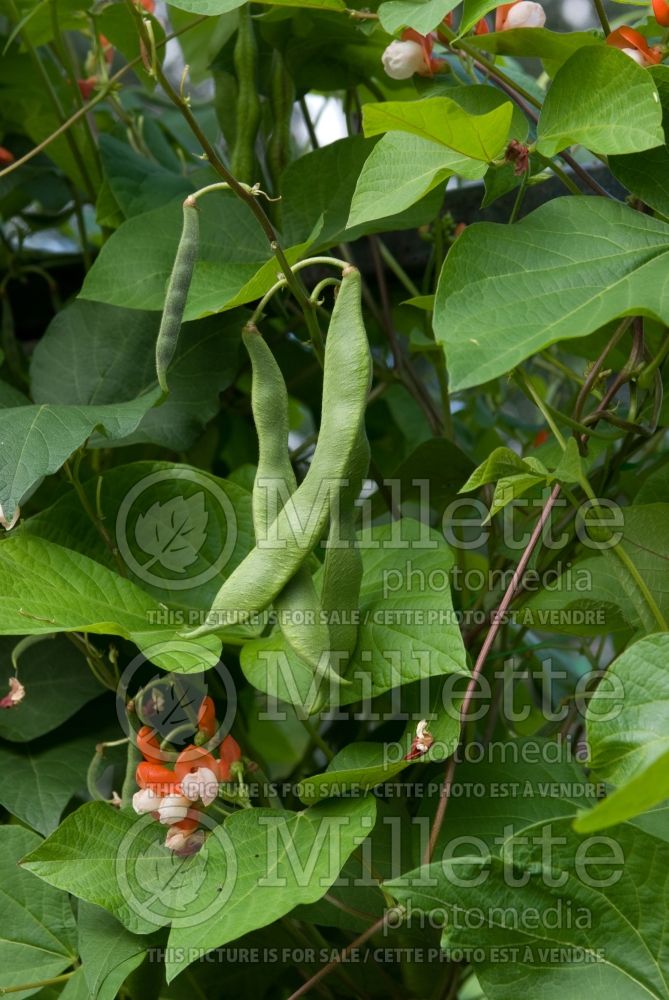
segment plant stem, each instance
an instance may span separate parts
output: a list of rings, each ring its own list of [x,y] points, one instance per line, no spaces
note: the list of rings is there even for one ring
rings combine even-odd
[[[601,24],[605,34],[607,37],[611,32],[611,27],[604,7],[603,0],[594,0],[594,4]]]
[[[79,478],[78,471],[81,455],[75,459],[73,468],[67,460],[63,468],[78,497],[82,507],[115,561],[119,573],[122,577],[127,577],[127,571],[118,549],[109,533],[88,499],[86,492]]]
[[[55,977],[14,986],[0,987],[0,996],[13,993],[29,990],[35,991],[48,986],[63,983],[70,979],[75,973],[76,969],[72,971]]]
[[[334,757],[334,753],[318,731],[317,727],[307,718],[302,718],[300,721],[309,735],[312,743],[320,749],[326,757],[329,763]]]
[[[560,492],[560,484],[555,484],[542,510],[523,553],[514,571],[510,582],[498,607],[474,665],[459,713],[461,737],[467,720],[467,715],[476,687],[477,681],[497,635],[503,623],[506,612],[514,598],[532,554],[539,540]],[[444,819],[456,764],[455,753],[448,762],[440,790],[440,797],[422,864],[429,864],[433,855]]]

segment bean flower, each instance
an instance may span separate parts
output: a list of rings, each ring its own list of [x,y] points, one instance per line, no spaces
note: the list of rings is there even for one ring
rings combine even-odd
[[[403,32],[401,40],[395,40],[388,45],[382,56],[383,67],[387,75],[393,79],[400,80],[410,79],[415,73],[422,76],[431,76],[441,65],[440,61],[432,58],[433,39],[431,35],[425,36],[411,29],[407,29]]]
[[[190,744],[178,756],[172,769],[162,762],[167,755],[161,748],[156,732],[148,726],[144,726],[137,732],[136,743],[144,759],[136,767],[136,781],[139,789],[133,796],[132,804],[136,814],[149,814],[168,829],[164,845],[178,856],[188,856],[197,852],[204,842],[204,831],[198,828],[200,811],[213,803],[217,798],[220,784],[230,780],[233,766],[241,759],[240,747],[230,735],[225,738],[219,748],[218,758],[203,746]],[[215,709],[211,698],[204,698],[198,714],[198,739],[209,739],[216,731]]]
[[[546,14],[541,4],[527,0],[517,0],[517,2],[502,5],[496,9],[495,32],[510,30],[517,28],[538,28],[543,27],[546,21]]]
[[[0,709],[14,708],[22,701],[25,696],[25,687],[20,683],[16,677],[9,678],[9,693],[0,700]]]
[[[9,150],[2,146],[0,146],[0,165],[8,165],[14,162],[15,158],[13,154]],[[0,510],[1,513],[1,507]]]
[[[662,54],[658,49],[649,47],[645,38],[637,31],[628,26],[623,26],[610,33],[606,39],[606,43],[621,50],[641,66],[646,67],[660,63],[662,59]]]

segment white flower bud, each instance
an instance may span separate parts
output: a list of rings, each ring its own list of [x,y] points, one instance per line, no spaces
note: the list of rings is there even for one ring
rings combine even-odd
[[[400,80],[408,79],[414,74],[426,70],[427,64],[422,46],[414,40],[399,41],[395,40],[388,45],[382,56],[382,62],[386,74],[393,79]]]
[[[9,520],[5,517],[2,506],[0,504],[0,524],[8,533],[16,524],[20,516],[20,508],[16,508],[11,519]]]
[[[135,812],[139,814],[150,813],[158,809],[161,802],[162,797],[152,789],[147,787],[135,793],[132,799],[132,805]]]
[[[200,850],[204,841],[204,830],[198,830],[188,833],[173,825],[166,835],[165,846],[174,853],[180,856],[190,856]]]
[[[184,776],[181,782],[182,793],[190,801],[201,799],[204,805],[207,806],[217,799],[219,785],[218,778],[212,770],[206,767],[200,767]]]
[[[545,26],[546,15],[542,5],[531,0],[521,0],[510,8],[506,16],[502,30],[510,30],[516,28],[539,28]]]
[[[636,49],[627,47],[620,50],[636,62],[640,67],[645,67],[650,64],[642,52]]]
[[[170,825],[179,822],[187,817],[188,811],[190,804],[189,800],[183,796],[178,794],[170,794],[162,798],[157,806],[158,817],[161,824],[166,825]]]

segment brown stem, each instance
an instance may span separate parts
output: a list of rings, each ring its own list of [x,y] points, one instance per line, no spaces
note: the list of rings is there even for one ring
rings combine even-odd
[[[478,678],[503,622],[506,612],[515,596],[532,554],[539,540],[560,492],[561,487],[559,483],[554,486],[544,506],[497,610],[494,614],[492,622],[478,655],[465,694],[459,713],[461,732],[465,724],[469,707],[473,698]],[[439,801],[422,864],[430,864],[443,822],[445,814],[456,764],[456,756],[452,755],[448,762],[441,787]]]

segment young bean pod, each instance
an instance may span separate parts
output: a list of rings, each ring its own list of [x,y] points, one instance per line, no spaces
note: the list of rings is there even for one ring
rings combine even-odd
[[[338,510],[336,504],[331,511],[331,525],[324,563],[321,602],[328,619],[332,650],[342,654],[344,664],[353,652],[357,642],[358,627],[355,617],[359,609],[359,599],[363,570],[361,554],[356,542],[356,502],[369,468],[370,450],[363,420],[360,426],[349,474],[349,482],[339,495]]]
[[[257,44],[249,4],[245,4],[239,11],[239,24],[233,59],[238,88],[236,112],[235,141],[231,161],[231,171],[238,181],[253,184],[255,171],[255,144],[261,117],[261,107],[257,81],[257,65],[258,59]]]
[[[198,253],[199,237],[199,211],[196,200],[190,196],[183,202],[183,228],[167,290],[165,302],[156,344],[156,371],[159,384],[164,393],[168,393],[167,374],[176,350],[187,298]]]
[[[288,450],[288,394],[283,376],[270,348],[255,327],[247,327],[243,333],[243,340],[251,360],[253,376],[251,399],[259,446],[259,457],[252,502],[254,529],[258,540],[266,538],[270,523],[297,486]],[[303,564],[277,595],[274,601],[282,633],[293,650],[313,671],[339,677],[331,668],[329,656],[330,636],[327,624],[322,617],[322,609],[309,569]]]
[[[348,477],[371,382],[371,358],[361,312],[361,279],[357,268],[347,267],[343,272],[342,281],[330,323],[325,352],[321,428],[310,467],[303,481],[276,517],[270,529],[268,541],[255,547],[224,583],[215,598],[207,622],[186,634],[191,637],[215,632],[228,625],[245,621],[266,608],[294,575],[323,535],[330,516],[331,493]]]
[[[267,145],[267,161],[274,191],[278,194],[280,177],[290,158],[292,112],[295,99],[295,88],[293,80],[287,70],[283,56],[279,51],[274,50],[270,71],[269,99],[271,118],[271,132]]]

